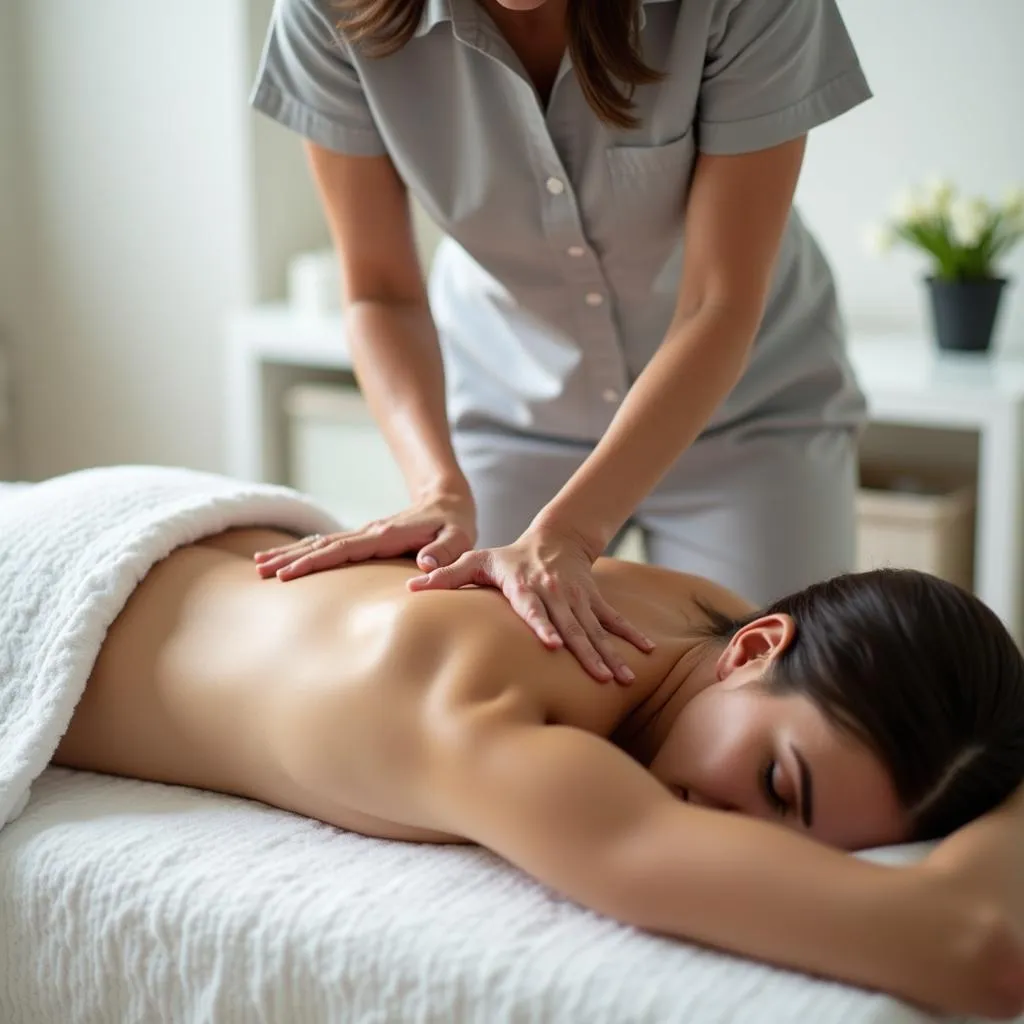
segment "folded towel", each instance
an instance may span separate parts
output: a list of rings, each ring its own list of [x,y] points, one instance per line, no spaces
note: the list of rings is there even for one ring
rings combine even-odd
[[[198,471],[144,466],[87,469],[33,485],[7,485],[0,489],[0,828],[22,812],[32,783],[49,763],[79,701],[108,628],[148,570],[174,549],[235,526],[273,527],[302,534],[335,530],[339,525],[329,512],[289,488],[241,482]]]

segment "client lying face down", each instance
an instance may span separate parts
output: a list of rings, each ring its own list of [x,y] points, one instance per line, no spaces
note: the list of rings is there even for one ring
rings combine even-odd
[[[824,581],[737,620],[707,607],[708,623],[701,630],[717,658],[717,682],[684,706],[651,764],[654,774],[712,805],[757,814],[758,799],[736,788],[737,778],[752,777],[744,757],[757,755],[757,741],[744,742],[751,730],[791,738],[774,744],[758,766],[764,800],[782,819],[802,823],[825,840],[850,848],[942,837],[996,806],[1024,779],[1024,658],[995,614],[974,596],[934,576],[906,570],[878,570]],[[817,771],[812,771],[800,747],[815,748]]]
[[[600,560],[594,572],[602,591],[657,645],[650,655],[621,644],[636,680],[629,687],[594,684],[571,654],[543,649],[501,596],[487,590],[408,592],[416,565],[402,560],[358,564],[284,583],[255,573],[252,554],[293,540],[272,530],[235,530],[180,549],[149,571],[111,628],[54,763],[237,794],[363,833],[400,840],[482,843],[570,899],[637,926],[891,992],[951,1012],[1014,1013],[1024,1001],[1024,877],[996,869],[1019,844],[1024,825],[1020,795],[1005,803],[1024,777],[1024,660],[998,619],[973,596],[920,572],[882,571],[836,578],[758,610],[708,581],[642,565]],[[943,836],[985,814],[911,869],[882,868],[836,851]]]

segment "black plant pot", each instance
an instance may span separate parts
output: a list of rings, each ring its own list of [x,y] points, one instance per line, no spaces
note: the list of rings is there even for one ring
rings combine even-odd
[[[960,280],[947,280],[928,277],[928,282],[935,337],[939,348],[944,350],[982,352],[990,348],[1003,291],[1008,282],[1002,278],[991,278]]]

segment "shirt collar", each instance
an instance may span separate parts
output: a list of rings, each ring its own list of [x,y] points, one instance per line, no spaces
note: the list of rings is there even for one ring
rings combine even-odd
[[[451,0],[427,0],[419,23],[414,33],[416,38],[427,34],[437,25],[445,21],[453,21],[451,6]]]

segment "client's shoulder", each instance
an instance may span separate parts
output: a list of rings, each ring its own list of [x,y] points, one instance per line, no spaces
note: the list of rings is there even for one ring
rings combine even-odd
[[[609,591],[605,596],[614,603],[613,592],[634,596],[657,606],[703,617],[702,608],[707,608],[731,618],[742,618],[756,610],[754,605],[726,587],[708,578],[648,564],[601,557],[595,564],[594,574],[599,586]]]

